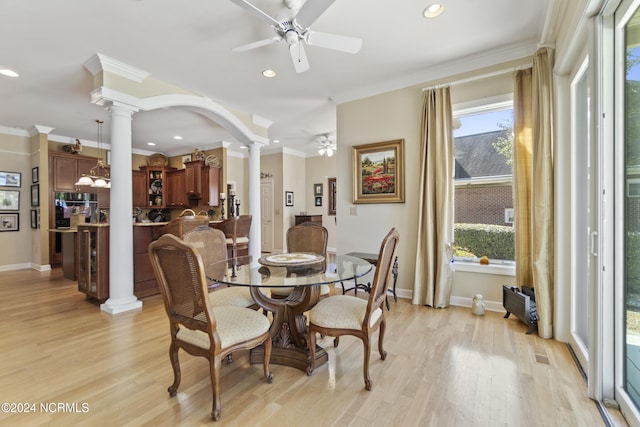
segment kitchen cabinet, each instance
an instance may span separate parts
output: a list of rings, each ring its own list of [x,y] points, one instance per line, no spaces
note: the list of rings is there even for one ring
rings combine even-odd
[[[185,170],[183,169],[178,170],[168,171],[166,174],[166,189],[165,193],[167,201],[166,206],[169,207],[188,207],[190,205],[185,186]]]
[[[219,198],[219,194],[221,189],[220,184],[220,168],[218,167],[207,166],[202,169],[202,204],[209,206],[219,206],[220,203]]]
[[[175,168],[158,167],[148,166],[143,166],[139,168],[144,172],[145,172],[147,185],[146,190],[147,188],[146,206],[154,208],[163,208],[168,207],[166,197],[169,185],[166,181],[166,172],[175,170]]]
[[[87,299],[96,300],[102,302],[109,298],[109,229],[108,225],[82,225],[78,226],[78,239],[79,251],[78,274],[78,290],[86,294]]]
[[[199,160],[197,161],[185,162],[185,188],[187,196],[190,200],[199,200],[198,205],[211,206],[219,206],[220,178],[220,168],[205,165],[204,161]]]
[[[188,197],[195,198],[200,198],[202,190],[202,170],[204,166],[204,162],[200,160],[185,162],[185,189],[187,193]]]
[[[148,191],[146,173],[142,171],[132,171],[132,203],[133,207],[145,208],[148,207],[149,202],[147,201]]]
[[[158,231],[163,226],[147,225],[137,225],[133,227],[134,276],[134,293],[136,297],[141,298],[158,294],[160,293],[153,269],[149,258],[148,249],[149,244],[157,238]]]
[[[96,165],[96,159],[63,153],[49,154],[49,164],[51,173],[50,180],[54,192],[76,192],[77,188],[75,184],[84,172],[88,174],[91,168]]]

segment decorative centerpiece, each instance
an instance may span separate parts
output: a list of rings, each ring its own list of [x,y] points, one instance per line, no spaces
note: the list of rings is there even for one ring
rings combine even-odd
[[[321,263],[325,260],[324,256],[310,253],[285,253],[281,254],[277,254],[260,257],[258,261],[262,265],[278,267],[306,266]]]

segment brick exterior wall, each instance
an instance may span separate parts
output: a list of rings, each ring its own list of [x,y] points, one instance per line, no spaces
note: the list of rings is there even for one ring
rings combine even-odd
[[[510,184],[500,186],[469,186],[459,187],[455,189],[455,210],[454,223],[475,223],[482,224],[513,225],[504,222],[505,216],[505,208],[513,208],[512,188]]]

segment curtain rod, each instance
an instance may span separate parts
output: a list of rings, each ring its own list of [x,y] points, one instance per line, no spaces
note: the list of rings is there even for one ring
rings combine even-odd
[[[422,91],[441,88],[447,86],[452,86],[467,83],[492,77],[523,69],[532,67],[532,63],[527,64],[522,64],[517,66],[499,70],[479,75],[466,78],[445,83],[422,88]]]

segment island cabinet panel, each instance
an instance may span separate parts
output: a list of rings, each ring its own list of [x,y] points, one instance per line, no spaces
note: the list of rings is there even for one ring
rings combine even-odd
[[[109,298],[109,226],[84,226],[80,225],[78,229],[79,257],[78,272],[78,290],[86,294],[87,299],[93,299],[102,302]]]
[[[157,237],[156,235],[160,227],[152,226],[134,226],[133,230],[134,250],[134,293],[136,297],[141,298],[153,295],[159,294],[159,289],[148,254],[148,245]]]
[[[166,192],[165,192],[167,199],[167,207],[189,207],[189,199],[185,187],[185,169],[179,169],[181,170],[168,171],[166,175],[167,179]]]
[[[145,208],[148,207],[148,203],[147,198],[149,191],[147,184],[146,173],[142,171],[132,171],[132,203],[133,207]]]

